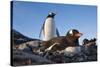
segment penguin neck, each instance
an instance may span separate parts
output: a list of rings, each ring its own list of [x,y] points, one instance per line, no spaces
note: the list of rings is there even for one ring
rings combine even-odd
[[[77,46],[79,46],[79,40],[77,39],[74,41]]]
[[[66,38],[68,41],[73,43],[77,46],[79,46],[79,39],[78,38],[76,39],[72,37],[68,36],[66,36]]]
[[[75,37],[67,36],[66,35],[66,39],[70,40],[74,42],[78,42],[78,38],[76,39]]]
[[[54,16],[48,15],[47,18],[53,18],[54,20]]]

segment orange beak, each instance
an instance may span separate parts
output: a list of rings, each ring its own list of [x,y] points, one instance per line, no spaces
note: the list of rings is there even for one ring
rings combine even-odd
[[[77,33],[76,36],[79,37],[83,35],[82,33]]]

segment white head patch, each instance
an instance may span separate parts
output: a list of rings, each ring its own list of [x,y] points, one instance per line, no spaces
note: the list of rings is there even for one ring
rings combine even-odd
[[[49,14],[50,15],[52,15],[51,11]]]
[[[69,34],[72,34],[73,36],[73,30],[71,30],[70,29]]]

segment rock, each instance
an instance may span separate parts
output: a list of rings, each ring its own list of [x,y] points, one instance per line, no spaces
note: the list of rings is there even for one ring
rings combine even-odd
[[[13,50],[13,56],[12,60],[13,66],[26,65],[30,65],[35,64],[33,65],[46,64],[52,64],[53,62],[42,57],[38,55],[31,54],[26,52],[24,52],[20,50]]]
[[[67,56],[74,56],[75,54],[79,54],[81,51],[81,47],[79,46],[75,47],[68,47],[64,50],[64,54]]]
[[[14,66],[17,65],[17,66],[22,65],[33,65],[48,64],[62,63],[66,63],[81,62],[96,61],[97,61],[97,46],[95,42],[92,42],[96,40],[94,40],[92,40],[87,43],[88,45],[88,43],[91,45],[87,46],[86,45],[86,44],[80,46],[74,47],[68,47],[64,50],[60,51],[57,51],[47,50],[43,52],[39,50],[41,49],[34,47],[34,48],[30,46],[26,46],[28,47],[22,50],[17,49],[13,49],[13,61],[12,61]]]

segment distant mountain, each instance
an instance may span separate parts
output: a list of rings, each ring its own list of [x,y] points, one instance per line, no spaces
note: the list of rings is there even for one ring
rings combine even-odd
[[[12,41],[16,44],[19,44],[30,41],[39,41],[41,40],[37,39],[30,38],[26,36],[25,36],[19,32],[13,29],[12,29],[11,33],[12,37]]]

